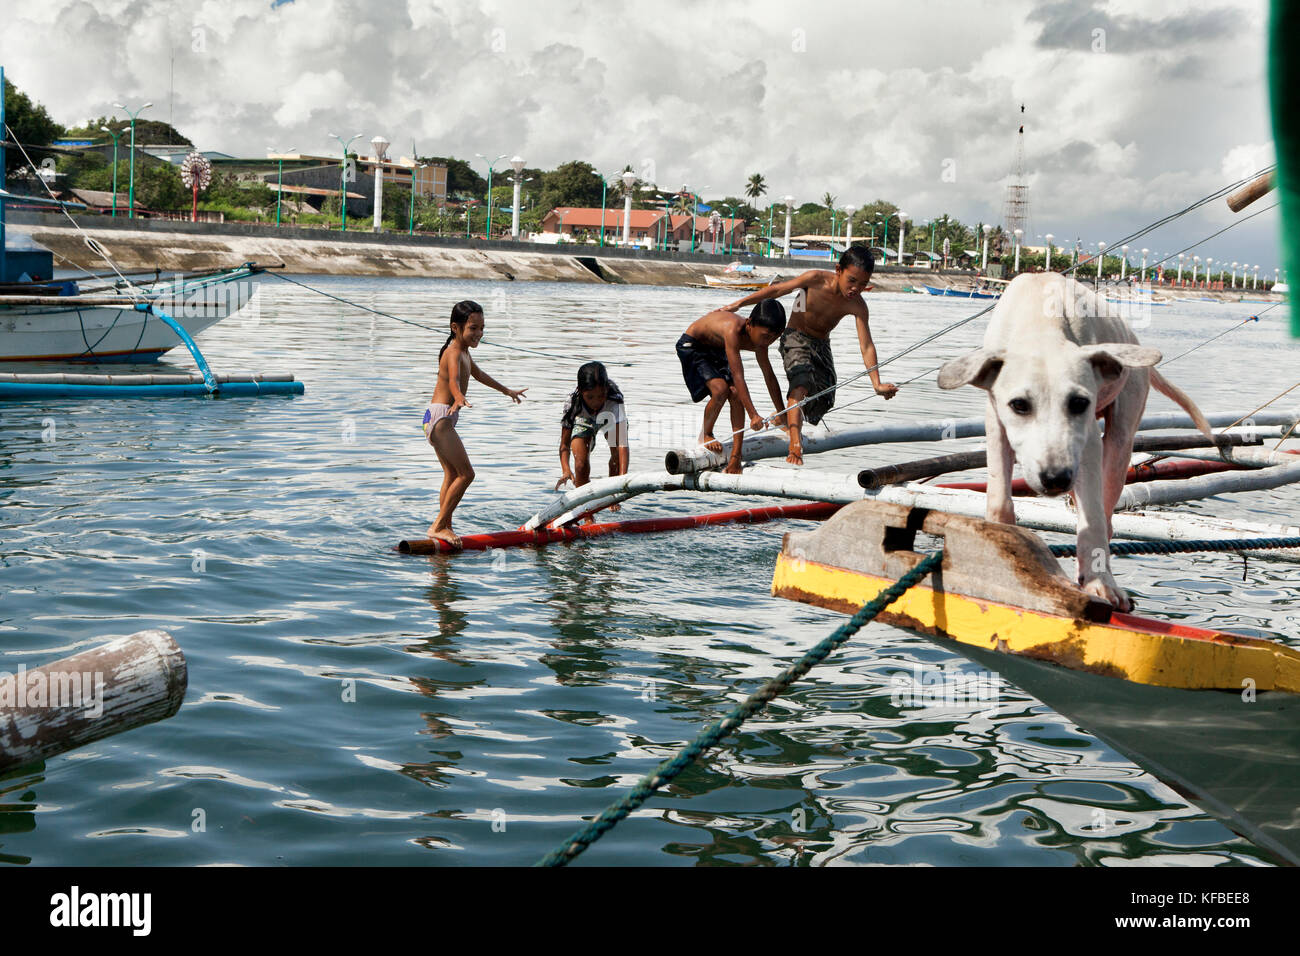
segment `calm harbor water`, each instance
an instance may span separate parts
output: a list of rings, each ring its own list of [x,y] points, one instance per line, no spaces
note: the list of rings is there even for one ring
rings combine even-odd
[[[8,865],[205,864],[532,864],[713,719],[843,622],[839,615],[769,596],[779,538],[797,522],[599,540],[534,550],[414,558],[390,551],[397,539],[422,535],[434,513],[441,471],[419,428],[444,335],[379,318],[269,278],[254,310],[204,332],[199,341],[214,370],[294,371],[308,388],[302,398],[27,402],[0,405],[0,671],[37,665],[148,627],[169,630],[189,660],[189,695],[179,715],[0,779],[0,863]],[[914,863],[1004,865],[1257,864],[1267,857],[1117,753],[1015,687],[915,635],[873,624],[717,752],[588,850],[582,865]],[[522,407],[473,382],[459,428],[479,477],[456,516],[459,532],[514,528],[550,500],[557,475],[558,420],[578,363],[603,359],[628,399],[634,470],[658,467],[665,447],[694,437],[699,407],[689,405],[672,344],[689,322],[729,297],[702,289],[315,278],[313,286],[443,329],[452,303],[469,296],[486,307],[488,341],[565,356],[562,361],[484,344],[475,359],[500,382],[530,389]],[[1144,613],[1297,642],[1294,565],[1243,560],[1225,555],[1119,559],[1118,573]],[[1252,409],[1296,381],[1297,354],[1280,307],[1165,370],[1207,410]],[[884,357],[972,311],[969,302],[872,293],[873,332]],[[876,397],[829,416],[831,426],[980,414],[982,392],[942,393],[929,375],[886,404]],[[1175,356],[1264,306],[1194,302],[1153,310],[1141,339]],[[1263,521],[1297,513],[1295,488],[1191,503],[1188,510]],[[943,706],[897,699],[898,680],[937,675],[979,677],[979,696]],[[978,343],[982,319],[889,366],[885,379],[901,382]],[[737,507],[740,498],[682,494],[628,503],[623,518]],[[811,468],[839,472],[919,455],[917,447],[882,446],[812,457]],[[842,375],[860,368],[853,329],[845,323],[833,340]],[[923,446],[922,455],[970,446]],[[850,386],[841,405],[867,393]],[[1173,409],[1153,393],[1151,410]]]

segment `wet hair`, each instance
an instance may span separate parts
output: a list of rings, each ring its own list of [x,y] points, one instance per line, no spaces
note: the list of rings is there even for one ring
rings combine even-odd
[[[775,333],[780,333],[786,328],[786,312],[781,303],[775,299],[769,299],[759,302],[751,311],[748,321],[761,328],[768,329]]]
[[[864,246],[850,245],[841,256],[838,264],[840,268],[855,266],[869,273],[874,271],[875,259],[870,249]]]
[[[479,304],[472,300],[467,299],[456,303],[451,311],[450,324],[453,328],[464,325],[473,314],[482,314],[483,310]],[[454,339],[455,335],[453,330],[440,350],[439,355],[439,361],[446,349]]]
[[[580,392],[601,386],[608,387],[609,383],[607,370],[601,362],[593,361],[580,366],[577,373],[577,387]]]

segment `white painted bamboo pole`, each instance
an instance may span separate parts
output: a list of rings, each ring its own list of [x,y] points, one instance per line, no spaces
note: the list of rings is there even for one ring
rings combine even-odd
[[[985,494],[977,491],[941,488],[924,484],[893,485],[867,492],[858,486],[856,475],[810,475],[795,471],[772,470],[765,474],[730,475],[713,472],[696,475],[672,475],[648,472],[597,480],[564,495],[524,524],[526,530],[539,528],[581,505],[618,496],[619,500],[659,491],[698,490],[845,503],[865,498],[983,518],[986,510]],[[1149,540],[1183,540],[1208,537],[1277,537],[1300,536],[1300,528],[1221,520],[1194,516],[1117,512],[1112,518],[1115,537]],[[1148,483],[1140,487],[1162,486],[1155,498],[1170,501],[1253,488],[1226,488],[1185,495],[1181,490],[1194,481],[1205,485],[1203,478],[1245,477],[1268,483],[1262,487],[1300,480],[1300,464],[1276,467],[1264,472],[1255,471],[1207,476],[1200,478]],[[1039,530],[1075,533],[1077,516],[1060,500],[1017,498],[1015,504],[1017,524]],[[1300,561],[1300,549],[1244,552],[1261,557]],[[1291,475],[1270,474],[1292,468]],[[1123,507],[1134,508],[1139,503],[1130,501]]]
[[[1216,495],[1271,489],[1290,483],[1300,482],[1300,460],[1288,455],[1290,462],[1256,470],[1225,472],[1169,481],[1157,481],[1127,485],[1117,502],[1116,511],[1128,510],[1151,504],[1165,504],[1186,501]]]
[[[804,455],[872,444],[949,440],[984,436],[985,422],[982,418],[915,421],[865,427],[837,432],[804,429]],[[726,440],[721,453],[711,452],[701,446],[669,450],[665,457],[665,469],[671,474],[686,474],[707,471],[724,466],[732,443]],[[744,438],[742,457],[747,462],[788,455],[788,439],[783,431],[774,428]],[[1186,428],[1195,427],[1188,415],[1181,413],[1161,413],[1143,417],[1139,430]],[[1287,411],[1262,411],[1248,417],[1254,426],[1288,426],[1300,419],[1300,408]],[[1223,427],[1236,424],[1247,412],[1222,412],[1205,416],[1213,427]]]
[[[0,674],[0,770],[45,759],[105,737],[174,715],[182,705],[187,685],[187,666],[181,651],[165,631],[149,629],[40,667]]]
[[[863,497],[862,489],[857,484],[856,475],[810,475],[793,471],[771,470],[764,474],[730,475],[713,471],[695,475],[671,475],[664,472],[644,472],[596,480],[562,495],[523,524],[526,530],[536,530],[571,514],[580,515],[598,505],[592,503],[607,503],[657,491],[713,491],[781,497],[816,501],[849,502]]]
[[[1296,454],[1282,449],[1277,449],[1229,447],[1226,453],[1208,450],[1186,449],[1163,451],[1152,453],[1165,457],[1209,461],[1225,461],[1251,468],[1260,469],[1276,465],[1294,464],[1300,461]]]

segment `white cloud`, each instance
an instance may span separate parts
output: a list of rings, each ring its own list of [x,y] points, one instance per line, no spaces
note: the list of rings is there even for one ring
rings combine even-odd
[[[11,78],[68,123],[112,110],[112,101],[155,102],[149,116],[167,119],[174,57],[174,123],[204,147],[259,156],[269,142],[332,155],[338,147],[326,134],[383,133],[405,154],[413,140],[423,154],[521,154],[543,168],[581,157],[607,172],[651,159],[661,183],[737,193],[750,173],[763,172],[773,195],[816,201],[828,190],[845,203],[892,198],[920,220],[946,212],[969,221],[1000,219],[1005,181],[1013,165],[1020,103],[1024,102],[1032,232],[1109,239],[1211,191],[1268,149],[1263,0],[1233,0],[1191,10],[1179,0],[940,2],[899,7],[862,4],[791,4],[778,0],[640,5],[576,0],[295,0],[272,9],[270,0],[52,0],[11,10],[0,51]],[[1270,213],[1215,241],[1209,254],[1273,261],[1276,222]],[[1227,221],[1217,205],[1149,240],[1155,249],[1206,234]],[[1095,52],[1096,29],[1106,30],[1105,52]]]

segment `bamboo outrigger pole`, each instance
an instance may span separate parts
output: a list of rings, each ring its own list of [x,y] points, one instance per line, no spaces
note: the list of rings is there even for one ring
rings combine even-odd
[[[872,444],[941,441],[985,436],[985,419],[975,418],[900,422],[832,432],[821,429],[805,430],[803,447],[805,455]],[[731,443],[727,440],[721,453],[707,451],[703,446],[670,450],[665,457],[665,469],[670,474],[688,474],[712,470],[725,466]],[[1300,420],[1300,407],[1286,411],[1263,410],[1207,414],[1206,418],[1213,427],[1224,428],[1249,420],[1249,427],[1280,426],[1287,429]],[[784,433],[774,428],[762,433],[745,436],[742,458],[747,462],[786,456],[788,452],[788,439]],[[1138,426],[1141,431],[1196,427],[1189,416],[1180,412],[1145,415]]]

